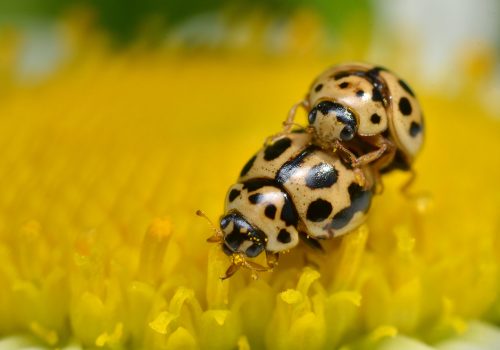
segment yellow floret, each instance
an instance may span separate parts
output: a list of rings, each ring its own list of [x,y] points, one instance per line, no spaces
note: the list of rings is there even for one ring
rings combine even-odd
[[[418,175],[410,200],[398,190],[408,176],[397,172],[384,178],[385,192],[373,200],[367,224],[345,236],[325,243],[326,255],[301,247],[283,255],[277,268],[252,281],[249,271],[243,270],[227,281],[220,280],[231,261],[218,247],[204,242],[212,233],[194,212],[201,207],[213,219],[222,214],[225,191],[236,179],[241,167],[271,133],[278,132],[290,106],[302,97],[313,76],[340,57],[271,60],[265,64],[259,55],[188,56],[171,52],[109,54],[97,48],[38,88],[12,87],[0,97],[0,118],[0,334],[29,333],[37,343],[49,347],[80,344],[84,347],[151,349],[330,349],[385,348],[418,341],[432,345],[453,336],[465,337],[485,333],[493,340],[498,335],[480,323],[468,324],[473,319],[500,322],[499,284],[499,234],[500,123],[497,115],[489,115],[467,90],[453,98],[432,95],[422,86],[415,86],[426,114],[426,144],[414,167]],[[13,337],[12,344],[24,343]]]

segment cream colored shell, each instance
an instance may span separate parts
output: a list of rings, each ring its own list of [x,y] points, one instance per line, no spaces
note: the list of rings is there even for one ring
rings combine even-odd
[[[357,183],[354,173],[341,162],[338,157],[333,156],[329,153],[320,150],[316,150],[303,160],[300,166],[284,184],[285,188],[291,196],[299,214],[308,232],[312,237],[319,238],[328,238],[334,235],[336,236],[341,235],[349,231],[354,227],[359,226],[364,220],[364,213],[357,213],[361,215],[354,216],[350,224],[338,230],[330,230],[328,227],[337,213],[351,205],[351,199],[348,190],[349,186]],[[308,174],[314,166],[321,165],[333,166],[337,174],[336,182],[330,187],[312,189],[307,186],[306,181]],[[332,205],[332,211],[325,219],[317,222],[308,220],[307,213],[309,205],[317,199],[324,200]]]
[[[358,134],[364,136],[370,136],[384,132],[388,127],[388,117],[385,109],[381,103],[372,103],[373,88],[369,81],[360,77],[352,75],[339,79],[333,78],[337,73],[343,71],[347,68],[368,70],[371,66],[361,65],[357,66],[353,65],[348,67],[342,66],[338,66],[328,69],[319,76],[311,88],[309,94],[309,102],[310,106],[314,106],[321,101],[330,101],[339,103],[349,108],[356,116],[358,120]],[[376,113],[380,118],[379,123],[372,123],[370,117]],[[316,88],[321,87],[321,89]]]
[[[310,89],[307,99],[311,108],[321,101],[331,101],[340,103],[349,108],[358,118],[358,135],[365,136],[379,134],[388,129],[390,137],[403,152],[407,159],[411,163],[422,147],[423,139],[423,115],[418,101],[406,83],[393,73],[383,68],[363,63],[354,62],[335,66],[327,69],[315,80]],[[383,83],[387,99],[387,106],[383,106],[382,102],[372,101],[374,90],[369,80],[353,74],[343,76],[342,72],[367,72],[374,69],[378,70],[378,75]],[[374,123],[370,117],[376,113],[380,118],[379,123]],[[363,96],[357,95],[358,91],[363,91]]]
[[[256,191],[249,192],[241,183],[237,183],[230,188],[226,201],[226,213],[232,210],[235,210],[244,215],[245,219],[254,227],[264,232],[267,236],[266,249],[271,252],[277,252],[290,249],[297,245],[299,240],[297,229],[293,226],[286,226],[285,222],[279,219],[283,207],[285,203],[285,195],[279,188],[272,186],[265,186]],[[290,242],[285,243],[279,242],[277,238],[279,233],[282,229],[286,230],[290,235]],[[272,205],[276,208],[275,219],[271,219],[265,215],[265,210],[268,205]],[[250,201],[249,197],[258,192],[260,196],[259,202],[254,204]],[[243,252],[252,243],[246,240],[238,249]],[[233,189],[238,191],[239,195],[231,201],[229,195]]]
[[[421,148],[423,143],[423,114],[419,102],[412,92],[405,83],[392,73],[387,71],[381,71],[380,74],[387,84],[388,88],[391,93],[391,110],[393,114],[389,119],[389,127],[392,135],[398,135],[394,138],[398,147],[413,159],[417,155]],[[400,103],[403,98],[408,100],[411,107],[411,113],[407,115],[403,114],[400,107]],[[412,130],[412,124],[414,127]]]
[[[265,153],[266,147],[262,148],[255,156],[254,164],[247,173],[239,178],[237,182],[243,182],[255,178],[263,178],[274,179],[278,170],[282,167],[284,163],[298,154],[311,143],[312,137],[306,133],[296,133],[294,134],[289,134],[288,137],[291,141],[291,145],[278,157],[270,161],[265,160]],[[279,137],[270,140],[270,145],[284,138],[283,137]]]
[[[272,140],[271,145],[286,138],[291,140],[290,146],[278,157],[272,160],[265,160],[266,146],[258,153],[250,170],[237,181],[241,183],[257,178],[275,179],[290,196],[299,216],[301,228],[311,237],[323,239],[343,234],[360,225],[365,219],[368,206],[359,211],[355,211],[354,215],[343,226],[337,229],[331,227],[335,216],[341,212],[346,212],[352,206],[360,203],[353,203],[349,190],[349,186],[360,190],[364,195],[365,202],[369,204],[371,197],[371,191],[362,191],[354,172],[346,167],[337,155],[322,151],[317,147],[311,145],[311,135],[304,133],[299,134],[289,134]],[[305,181],[312,168],[321,164],[325,164],[334,168],[336,173],[335,182],[330,186],[322,188],[310,188]],[[318,199],[329,203],[333,209],[322,220],[312,221],[308,219],[308,211],[311,204]],[[296,161],[295,166],[289,177],[284,180],[280,177],[283,173],[286,166]],[[371,173],[365,168],[366,176],[371,179]]]

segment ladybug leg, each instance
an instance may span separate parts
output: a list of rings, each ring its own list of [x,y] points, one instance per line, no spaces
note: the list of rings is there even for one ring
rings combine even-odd
[[[400,189],[404,196],[408,198],[409,199],[430,199],[432,196],[427,192],[422,192],[420,191],[416,193],[412,193],[410,192],[411,186],[414,182],[416,179],[417,175],[414,169],[412,167],[409,171],[410,175],[403,185],[402,185]]]
[[[249,261],[245,259],[243,263],[243,266],[248,269],[251,270],[252,277],[254,280],[258,278],[257,272],[263,272],[268,271],[272,269],[269,265],[269,267],[265,267],[259,264]]]
[[[353,166],[357,168],[367,165],[371,163],[371,165],[375,179],[375,194],[382,194],[384,187],[381,177],[380,170],[392,161],[396,153],[396,146],[389,140],[380,135],[369,137],[364,137],[363,141],[377,148],[376,150],[363,155],[358,158],[354,161]]]
[[[221,276],[220,279],[223,280],[230,278],[232,276],[240,269],[241,265],[234,262],[228,267],[228,268],[225,273],[224,276]]]
[[[241,267],[251,270],[253,280],[258,278],[256,272],[260,272],[269,271],[272,267],[265,267],[259,264],[247,260],[245,256],[241,253],[235,253],[231,256],[233,261],[226,271],[224,276],[219,277],[223,280],[229,278],[235,274]]]
[[[396,154],[396,147],[393,147],[393,143],[389,141],[391,145],[388,148],[385,154],[378,159],[372,163],[373,175],[374,173],[375,193],[380,195],[384,189],[384,185],[381,176],[380,170],[390,164],[393,160]]]
[[[363,141],[379,148],[374,151],[368,153],[361,156],[356,159],[353,165],[355,167],[360,167],[366,165],[375,161],[379,159],[387,152],[395,152],[396,148],[392,142],[380,135],[370,137],[363,137]]]
[[[283,131],[282,131],[267,137],[264,142],[264,146],[267,146],[272,144],[274,140],[290,132],[291,131],[284,130],[286,129],[285,127]],[[297,126],[299,129],[304,131],[310,134],[314,132],[314,128],[310,127],[304,127],[298,124],[292,122],[292,126]],[[291,125],[290,128],[288,129],[291,129]]]
[[[339,151],[344,157],[344,159],[351,163],[352,166],[357,160],[357,158],[355,154],[353,153],[347,148],[338,140],[335,140],[333,152]]]
[[[299,235],[300,239],[313,249],[318,250],[324,253],[325,253],[325,251],[323,247],[319,241],[318,240],[311,237],[306,233],[302,231],[299,231]]]
[[[384,190],[384,185],[381,176],[381,175],[377,168],[373,173],[374,178],[374,182],[375,186],[374,191],[375,194],[382,194]]]
[[[363,171],[360,166],[355,165],[358,159],[354,153],[353,153],[347,148],[338,140],[335,140],[334,149],[333,151],[335,152],[339,151],[344,158],[344,160],[348,161],[351,165],[355,174],[358,184],[363,187],[366,187],[367,183],[366,177]]]
[[[275,253],[267,251],[266,252],[266,258],[267,264],[270,269],[272,269],[278,265],[279,255],[279,253]]]
[[[414,169],[412,167],[409,171],[410,175],[403,185],[402,185],[400,189],[403,195],[409,200],[421,202],[418,205],[423,208],[427,208],[427,207],[432,200],[432,195],[426,191],[410,192],[411,186],[416,179],[417,175]]]
[[[361,169],[363,168],[355,167],[353,170],[358,184],[362,187],[366,189],[370,187],[371,187],[371,185],[367,180],[364,171]]]
[[[401,189],[401,191],[405,196],[410,197],[411,197],[411,193],[410,195],[409,190],[411,186],[414,182],[416,178],[416,173],[412,167],[409,171],[410,172],[410,176],[409,177],[402,186]]]
[[[294,122],[295,116],[299,107],[303,107],[307,112],[309,109],[309,103],[305,99],[293,105],[288,114],[287,119],[283,123],[283,130],[276,134],[270,136],[265,139],[264,144],[266,146],[272,143],[272,140],[278,137],[291,132],[294,125],[295,126],[301,129],[305,129],[308,133],[312,133],[312,128],[306,128],[301,125]]]
[[[297,111],[299,107],[303,107],[306,111],[306,112],[309,111],[309,105],[306,99],[303,100],[293,105],[288,114],[288,115],[287,119],[283,122],[283,132],[286,133],[290,132],[293,126],[298,126],[302,128],[303,127],[299,125],[294,122],[294,121]]]

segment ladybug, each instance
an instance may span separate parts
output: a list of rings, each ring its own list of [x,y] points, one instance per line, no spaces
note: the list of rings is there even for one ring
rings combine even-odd
[[[411,165],[422,147],[423,137],[423,116],[419,103],[410,87],[393,73],[384,68],[362,63],[347,63],[329,68],[315,79],[305,100],[293,107],[285,126],[285,131],[291,127],[297,106],[302,105],[307,109],[309,126],[315,136],[315,142],[324,148],[337,150],[356,167],[360,167],[371,163],[378,181],[380,174],[394,169],[411,170]]]
[[[373,191],[362,186],[350,165],[334,153],[325,151],[313,143],[312,134],[300,131],[275,136],[255,155],[244,166],[236,183],[230,187],[225,200],[225,213],[220,220],[220,229],[214,227],[215,235],[207,240],[220,243],[223,251],[232,258],[232,263],[222,278],[228,278],[241,267],[250,268],[253,272],[271,270],[277,263],[279,254],[295,247],[301,239],[315,248],[322,249],[319,241],[342,235],[356,228],[364,222],[372,199]],[[266,253],[268,267],[263,266],[249,260],[264,252]],[[365,176],[371,179],[372,173],[370,167],[362,167]],[[198,215],[206,217],[202,212],[198,211]]]

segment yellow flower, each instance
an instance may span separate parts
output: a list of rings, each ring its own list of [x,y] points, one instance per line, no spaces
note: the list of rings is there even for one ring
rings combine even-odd
[[[347,236],[327,242],[324,256],[301,246],[282,257],[279,267],[253,281],[246,270],[223,282],[219,278],[230,263],[218,246],[205,243],[211,229],[193,213],[201,207],[213,219],[222,214],[225,191],[235,180],[243,163],[258,149],[267,136],[279,130],[288,108],[301,97],[311,80],[322,68],[341,57],[271,60],[265,63],[259,55],[187,55],[165,51],[111,54],[90,43],[89,53],[82,50],[76,62],[37,88],[12,87],[3,92],[0,102],[0,155],[0,335],[0,349],[30,346],[53,348],[162,349],[376,349],[452,349],[453,344],[487,347],[500,341],[500,331],[485,322],[499,323],[499,220],[500,197],[499,121],[482,108],[477,96],[466,89],[454,97],[433,95],[423,86],[416,86],[426,114],[426,144],[416,166],[415,199],[406,199],[398,190],[408,175],[396,174],[385,177],[385,192],[374,200],[367,224]],[[471,87],[478,76],[464,76]]]

